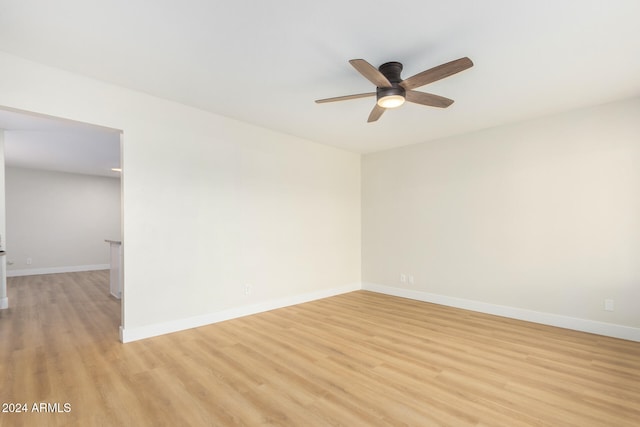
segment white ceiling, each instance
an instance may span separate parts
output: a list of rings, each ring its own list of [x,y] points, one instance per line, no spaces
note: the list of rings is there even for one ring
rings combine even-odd
[[[313,1],[291,0],[252,1],[172,0],[56,0],[0,0],[0,50],[40,62],[300,137],[358,152],[369,152],[422,142],[576,108],[640,95],[640,0],[406,0],[398,3],[374,0],[333,0]],[[385,113],[377,123],[365,123],[375,99],[369,98],[315,105],[315,99],[372,91],[374,87],[347,63],[348,59],[363,58],[375,66],[394,60],[404,63],[403,78],[464,55],[474,60],[474,68],[419,89],[455,99],[455,104],[444,110],[412,104]]]
[[[110,169],[120,167],[120,131],[76,122],[27,113],[15,110],[0,109],[0,129],[4,130],[5,165],[11,167],[22,167],[82,174],[119,177],[119,173]]]

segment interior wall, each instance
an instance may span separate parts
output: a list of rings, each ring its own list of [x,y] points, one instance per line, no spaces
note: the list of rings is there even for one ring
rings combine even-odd
[[[360,156],[355,154],[239,122],[189,107],[114,86],[0,53],[0,105],[123,130],[122,166],[124,289],[124,340],[193,326],[211,319],[211,314],[231,311],[276,300],[286,302],[299,295],[320,295],[360,284]],[[144,329],[158,324],[158,329]]]
[[[5,250],[6,237],[5,214],[5,182],[4,139],[4,135],[5,131],[2,129],[0,129],[0,252]]]
[[[362,273],[364,282],[408,290],[621,325],[640,327],[640,316],[637,303],[640,299],[640,122],[640,98],[629,100],[418,145],[365,155],[362,163],[363,201],[363,254]],[[604,299],[614,299],[614,311],[604,311]]]
[[[5,221],[5,190],[4,139],[4,130],[0,128],[0,251],[6,251],[5,240],[6,236]],[[3,253],[0,256],[0,309],[4,309],[8,308],[8,303],[6,279],[6,258]]]
[[[11,167],[6,167],[6,204],[7,242],[11,249],[7,255],[7,274],[11,276],[55,272],[78,271],[109,268],[109,245],[103,241],[109,239],[116,240],[120,239],[120,179],[114,178]]]

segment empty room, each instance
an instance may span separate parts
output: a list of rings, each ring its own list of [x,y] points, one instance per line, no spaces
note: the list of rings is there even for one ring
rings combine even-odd
[[[640,35],[638,1],[409,1],[397,4],[378,1],[273,2],[0,0],[0,426],[580,426],[637,426],[640,415]]]

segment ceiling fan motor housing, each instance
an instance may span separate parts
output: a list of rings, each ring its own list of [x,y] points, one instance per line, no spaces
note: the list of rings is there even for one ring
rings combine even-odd
[[[405,89],[398,84],[402,82],[401,73],[404,66],[399,62],[388,62],[381,65],[378,69],[389,81],[393,85],[390,87],[377,87],[376,90],[377,100],[391,96],[399,96],[405,99]]]
[[[402,80],[400,75],[403,69],[403,65],[399,62],[388,62],[381,65],[378,69],[392,84],[396,83],[400,83]]]
[[[377,99],[390,96],[397,95],[404,97],[405,97],[405,89],[395,83],[391,83],[395,86],[387,88],[382,88],[378,87],[376,90],[377,95]]]

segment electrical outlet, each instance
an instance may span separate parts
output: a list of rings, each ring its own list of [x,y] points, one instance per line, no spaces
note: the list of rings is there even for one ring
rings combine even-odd
[[[246,295],[250,295],[252,292],[252,285],[250,284],[245,284],[244,287],[244,294]]]
[[[414,284],[415,280],[414,281],[414,276],[412,275],[408,275],[408,280],[409,284]]]
[[[406,283],[407,279],[407,276],[404,274],[400,274],[400,282],[402,283]]]
[[[612,299],[605,299],[604,302],[604,310],[607,311],[614,311],[614,300]]]
[[[29,256],[26,260],[26,264],[29,265],[33,264],[32,263],[32,258],[30,257]]]

